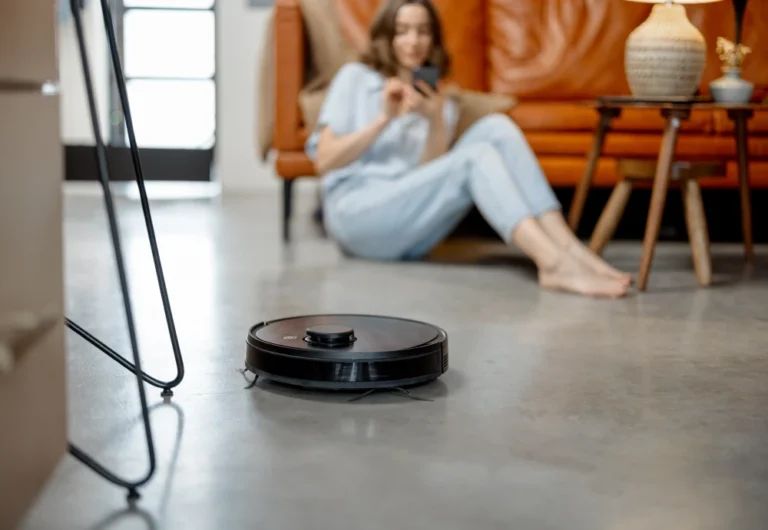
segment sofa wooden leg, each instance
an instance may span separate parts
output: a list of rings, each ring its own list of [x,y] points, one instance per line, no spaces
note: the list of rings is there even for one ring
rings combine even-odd
[[[293,189],[294,179],[285,179],[283,185],[283,217],[282,221],[283,239],[284,243],[290,241],[290,221],[292,216],[293,196]]]

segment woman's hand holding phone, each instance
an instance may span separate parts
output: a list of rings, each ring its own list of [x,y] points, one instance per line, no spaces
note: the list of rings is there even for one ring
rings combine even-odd
[[[390,119],[412,112],[417,112],[431,121],[442,115],[444,98],[440,91],[434,89],[427,83],[421,80],[415,81],[419,91],[397,78],[391,78],[386,81],[382,96],[383,100],[383,112],[386,118]]]
[[[433,121],[442,115],[444,103],[444,98],[439,88],[435,91],[429,84],[422,80],[416,80],[416,86],[420,89],[417,90],[409,86],[406,98],[408,100],[410,109],[417,112],[431,121]]]

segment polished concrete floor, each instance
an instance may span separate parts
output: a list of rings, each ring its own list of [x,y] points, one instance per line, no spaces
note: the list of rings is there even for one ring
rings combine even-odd
[[[106,482],[71,457],[66,457],[24,523],[23,529],[141,528],[313,530],[466,529],[766,529],[768,520],[768,249],[760,248],[757,268],[744,267],[740,247],[714,245],[715,285],[705,290],[696,286],[686,246],[660,244],[648,291],[612,302],[539,291],[525,261],[514,255],[467,262],[443,255],[433,263],[377,264],[347,259],[312,229],[304,199],[291,246],[280,244],[278,199],[273,195],[260,196],[153,204],[153,213],[187,374],[172,401],[165,404],[154,387],[147,387],[157,459],[156,472],[133,509],[128,508],[124,491]],[[441,380],[413,391],[433,401],[415,401],[389,394],[377,394],[350,404],[348,396],[291,390],[267,382],[247,391],[242,368],[246,330],[259,320],[315,312],[359,312],[400,315],[440,324],[450,335],[451,368]],[[69,379],[70,439],[128,479],[141,478],[148,467],[135,383],[130,374],[70,334]],[[68,316],[127,354],[128,339],[103,210],[97,197],[68,196],[65,206]],[[173,379],[175,370],[138,202],[118,201],[144,368],[158,378]],[[616,243],[605,255],[621,268],[637,269],[640,245]]]

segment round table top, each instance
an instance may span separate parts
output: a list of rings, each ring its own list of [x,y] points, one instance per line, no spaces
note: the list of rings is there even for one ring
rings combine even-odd
[[[768,109],[768,101],[758,102],[752,102],[745,104],[737,104],[719,103],[708,97],[678,98],[640,98],[623,96],[600,96],[590,101],[582,102],[586,105],[595,107],[612,108],[645,108],[668,109],[725,110],[759,110]]]

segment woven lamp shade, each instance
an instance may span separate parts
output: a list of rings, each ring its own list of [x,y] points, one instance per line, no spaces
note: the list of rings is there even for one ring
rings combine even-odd
[[[700,4],[713,3],[721,0],[674,0],[670,2],[663,0],[626,0],[634,2],[655,4],[648,19],[631,33],[626,42],[625,53],[625,70],[629,86],[634,97],[671,98],[687,98],[695,95],[705,69],[707,45],[701,32],[689,21],[683,4]]]
[[[671,0],[670,4],[671,3],[678,4],[699,4],[714,3],[722,0]],[[665,0],[627,0],[627,1],[639,3],[648,3],[663,4],[668,2]]]

